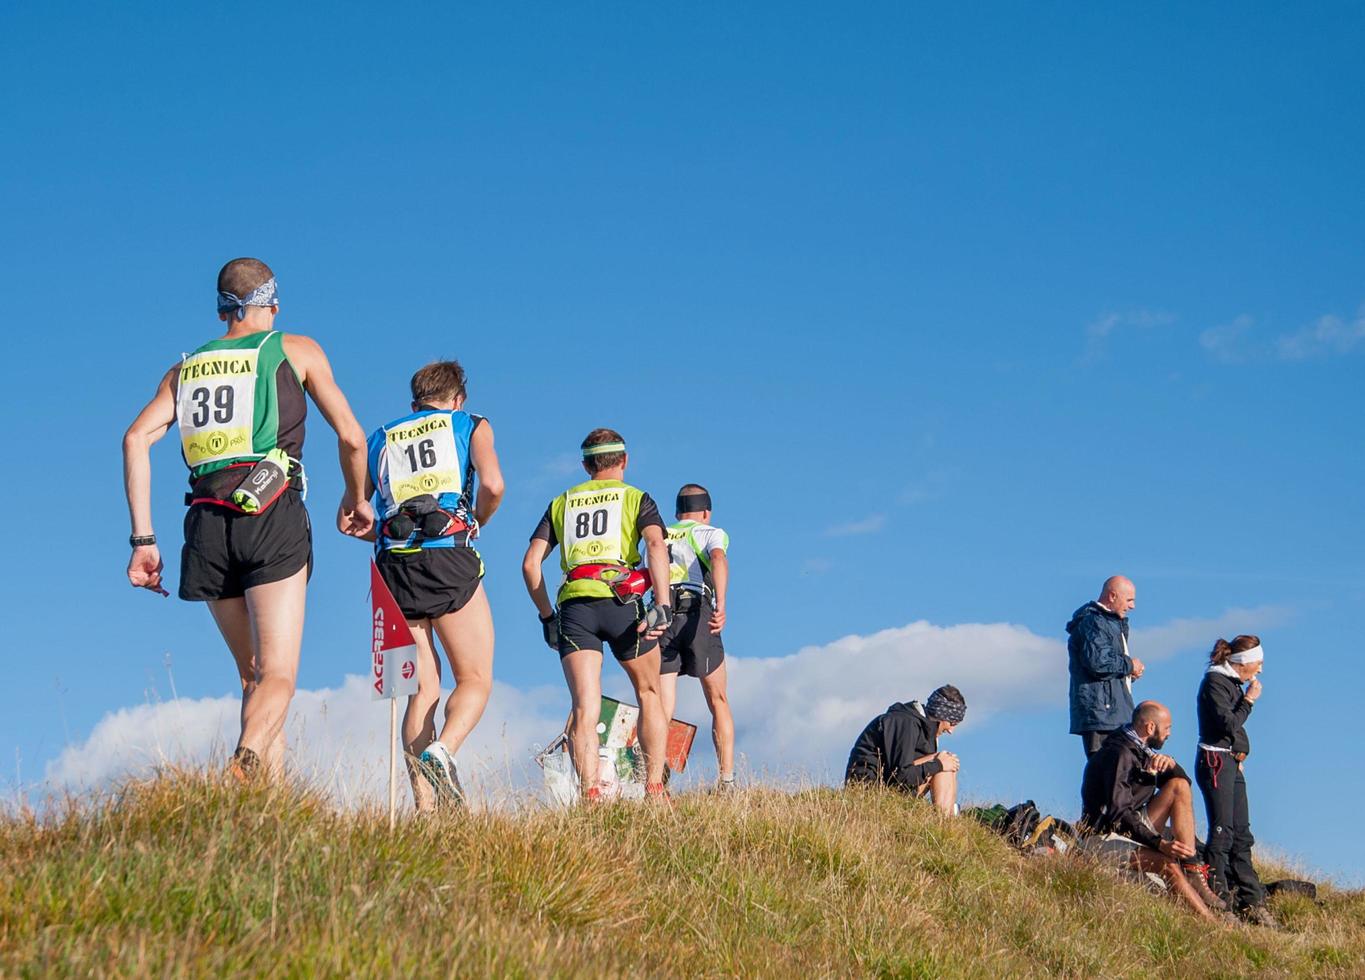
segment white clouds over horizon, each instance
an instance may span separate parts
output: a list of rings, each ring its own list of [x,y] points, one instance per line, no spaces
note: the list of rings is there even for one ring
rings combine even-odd
[[[893,702],[923,698],[939,684],[953,683],[963,691],[969,706],[967,725],[989,727],[999,713],[1057,708],[1065,704],[1066,653],[1063,641],[1008,623],[937,625],[921,621],[867,635],[851,635],[781,657],[729,657],[729,694],[736,721],[741,771],[776,779],[838,780],[851,740],[866,722]],[[83,742],[70,746],[46,766],[46,789],[62,792],[104,788],[126,776],[150,774],[158,765],[221,763],[236,740],[239,702],[235,697],[176,700],[121,708],[105,714]],[[343,803],[381,799],[387,779],[388,710],[384,703],[371,700],[365,678],[349,675],[339,687],[297,691],[287,727],[293,769]],[[531,754],[562,728],[568,707],[567,693],[558,683],[524,690],[496,681],[486,714],[458,756],[464,780],[475,796],[492,802],[522,800],[539,785]],[[1215,618],[1179,620],[1133,632],[1133,652],[1150,663],[1211,645],[1213,638],[1280,622],[1290,614],[1282,607],[1231,609]],[[699,724],[690,775],[699,778],[714,770],[707,713],[698,685],[685,678],[679,689],[678,716]],[[620,697],[630,691],[620,671],[608,664],[604,671],[608,692]]]

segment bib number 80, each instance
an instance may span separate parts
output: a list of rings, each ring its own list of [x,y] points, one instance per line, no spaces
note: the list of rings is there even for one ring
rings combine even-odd
[[[600,537],[606,533],[608,528],[608,511],[604,508],[590,512],[580,511],[575,518],[575,534],[577,538],[582,539],[592,536]]]

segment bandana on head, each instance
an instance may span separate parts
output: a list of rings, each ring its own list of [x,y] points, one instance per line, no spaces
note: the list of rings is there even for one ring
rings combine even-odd
[[[1229,657],[1227,662],[1237,664],[1249,664],[1262,662],[1264,658],[1262,646],[1258,645],[1247,650],[1234,653]]]
[[[949,699],[945,694],[943,688],[938,688],[930,695],[925,704],[925,710],[926,714],[952,725],[960,724],[965,716],[966,708],[965,703],[958,703]]]
[[[231,313],[239,320],[244,319],[247,307],[273,307],[278,305],[277,287],[276,279],[272,277],[240,299],[235,293],[219,290],[217,298],[217,310],[220,314]]]
[[[625,452],[626,447],[623,441],[618,441],[606,443],[598,444],[582,448],[582,455],[585,459],[591,457],[610,453]]]

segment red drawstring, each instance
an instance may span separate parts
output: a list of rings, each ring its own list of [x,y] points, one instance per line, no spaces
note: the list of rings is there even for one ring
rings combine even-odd
[[[1218,784],[1218,773],[1220,772],[1223,762],[1222,753],[1205,750],[1205,760],[1211,771],[1212,781],[1212,786],[1216,791]]]

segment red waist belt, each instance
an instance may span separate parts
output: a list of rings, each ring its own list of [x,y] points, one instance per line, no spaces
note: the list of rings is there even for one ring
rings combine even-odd
[[[619,600],[624,602],[644,595],[651,587],[651,578],[647,569],[637,569],[617,564],[582,564],[570,569],[567,575],[567,581],[576,581],[585,579],[599,581],[608,586]]]

